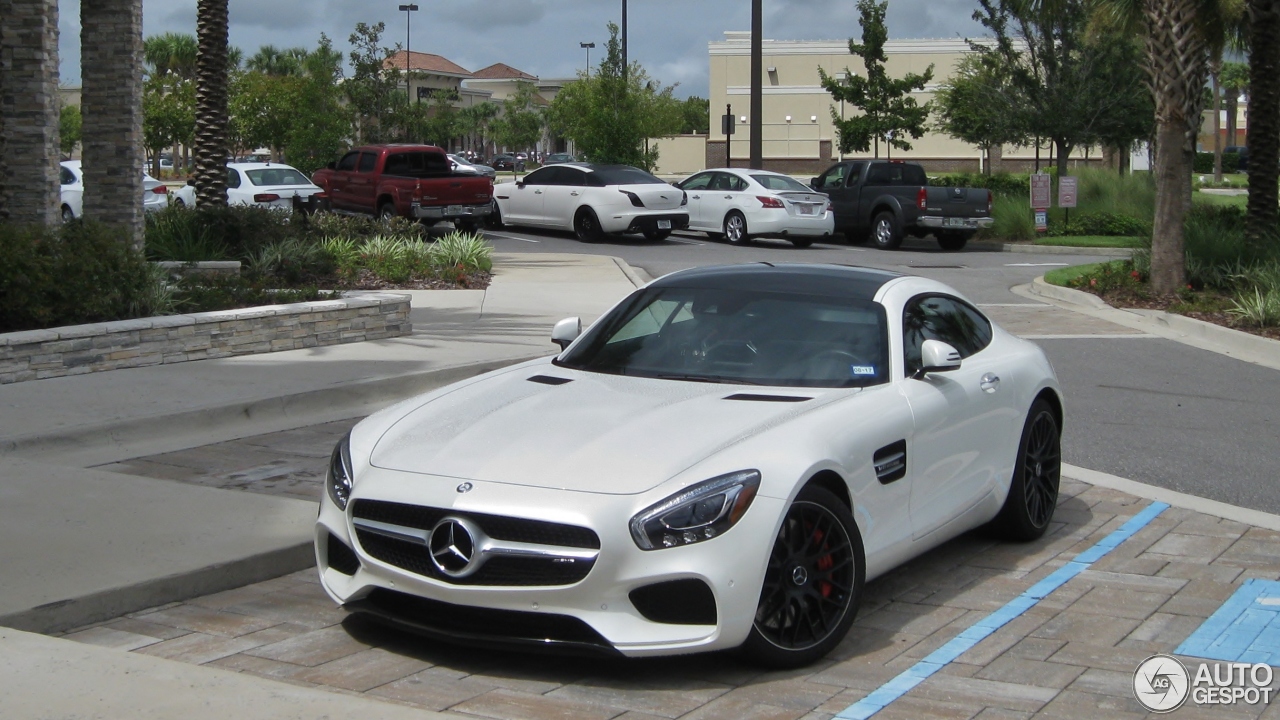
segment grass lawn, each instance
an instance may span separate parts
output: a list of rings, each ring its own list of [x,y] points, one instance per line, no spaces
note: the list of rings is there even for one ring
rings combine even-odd
[[[1045,279],[1049,284],[1061,286],[1067,286],[1069,282],[1081,276],[1089,273],[1101,267],[1111,263],[1092,263],[1051,270],[1045,274]]]
[[[1061,236],[1055,237],[1043,236],[1035,239],[1033,244],[1037,245],[1052,246],[1121,248],[1136,248],[1143,247],[1146,243],[1146,239],[1139,237],[1109,236]]]
[[[1232,187],[1241,188],[1247,188],[1249,184],[1248,179],[1248,175],[1244,173],[1223,174],[1224,183]],[[1193,174],[1193,180],[1198,181],[1203,177],[1208,183],[1213,181],[1213,173]]]
[[[1242,209],[1246,207],[1248,195],[1238,195],[1230,196],[1226,195],[1208,194],[1197,191],[1193,193],[1193,201],[1206,204],[1219,205],[1234,205]]]

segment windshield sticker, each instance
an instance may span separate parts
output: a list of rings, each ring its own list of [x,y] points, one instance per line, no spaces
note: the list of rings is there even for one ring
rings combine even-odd
[[[874,366],[850,365],[851,376],[873,376],[876,374],[876,370]]]

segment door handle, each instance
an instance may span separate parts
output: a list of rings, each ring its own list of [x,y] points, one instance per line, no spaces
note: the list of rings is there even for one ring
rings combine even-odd
[[[1000,384],[1000,377],[992,373],[987,373],[982,376],[980,383],[980,386],[983,391],[987,393],[994,393],[998,388]]]
[[[543,194],[543,191],[539,190],[535,190],[534,194]]]
[[[580,193],[576,191],[574,191],[570,193],[571,196],[575,196],[575,197],[580,195]]]
[[[723,199],[729,200],[733,199],[733,196],[731,195],[727,195],[723,197],[725,198]]]
[[[700,196],[698,195],[692,195],[691,198],[694,199],[700,199]]]

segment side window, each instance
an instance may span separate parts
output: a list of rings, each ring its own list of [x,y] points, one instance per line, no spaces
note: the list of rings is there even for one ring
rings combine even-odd
[[[554,172],[558,169],[553,166],[535,171],[526,176],[523,181],[525,185],[545,186],[555,184]]]
[[[336,169],[340,171],[355,171],[360,154],[359,152],[350,152],[343,157],[336,166]]]
[[[235,169],[229,168],[227,175],[227,188],[232,189],[239,188],[241,184],[241,180],[239,172]]]
[[[575,168],[565,167],[558,167],[557,183],[561,185],[579,187],[586,186],[586,176],[584,172]]]
[[[747,181],[736,175],[730,175],[730,190],[737,192],[741,192],[746,190],[748,186]]]
[[[849,166],[848,173],[847,184],[850,186],[855,186],[858,182],[861,176],[864,167],[863,163],[855,163]]]
[[[878,164],[872,165],[868,172],[866,184],[870,186],[885,186],[893,184],[893,174],[890,164]]]
[[[390,175],[404,175],[410,172],[409,157],[407,154],[397,153],[388,156],[384,168],[384,173]],[[364,167],[362,161],[361,170],[363,172],[367,171]]]
[[[820,178],[819,189],[833,189],[843,187],[845,178],[848,171],[849,167],[845,165],[838,165],[830,170]]]
[[[60,184],[65,185],[75,184],[75,176],[72,171],[65,167],[60,167]]]
[[[903,326],[904,362],[907,375],[920,369],[923,341],[930,339],[938,340],[954,346],[963,359],[980,352],[990,343],[992,336],[991,324],[979,312],[960,300],[942,295],[924,295],[912,299],[904,309]]]
[[[364,173],[368,173],[373,171],[375,167],[377,159],[377,155],[374,153],[361,153],[358,168],[358,172]]]
[[[708,189],[714,173],[702,173],[691,178],[683,185],[682,190],[689,191],[704,190]]]
[[[902,168],[902,184],[909,186],[922,186],[927,185],[928,179],[922,167],[917,165],[904,165]]]

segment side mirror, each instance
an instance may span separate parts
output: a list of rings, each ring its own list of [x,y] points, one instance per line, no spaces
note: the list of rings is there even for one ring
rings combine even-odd
[[[809,182],[810,187],[815,190],[819,189],[820,185],[820,178],[814,176]]]
[[[524,189],[526,184],[522,181],[517,181],[516,185],[518,189]]]
[[[187,179],[186,184],[187,185],[191,186],[195,186],[195,180],[193,177]]]
[[[946,372],[961,368],[961,357],[959,353],[952,345],[936,340],[924,340],[922,347],[922,358],[921,369],[915,373],[914,378],[921,379],[926,373],[935,372]]]
[[[581,321],[579,317],[573,317],[564,319],[556,323],[553,328],[551,338],[553,343],[559,345],[562,351],[570,344],[580,336],[581,332]]]

